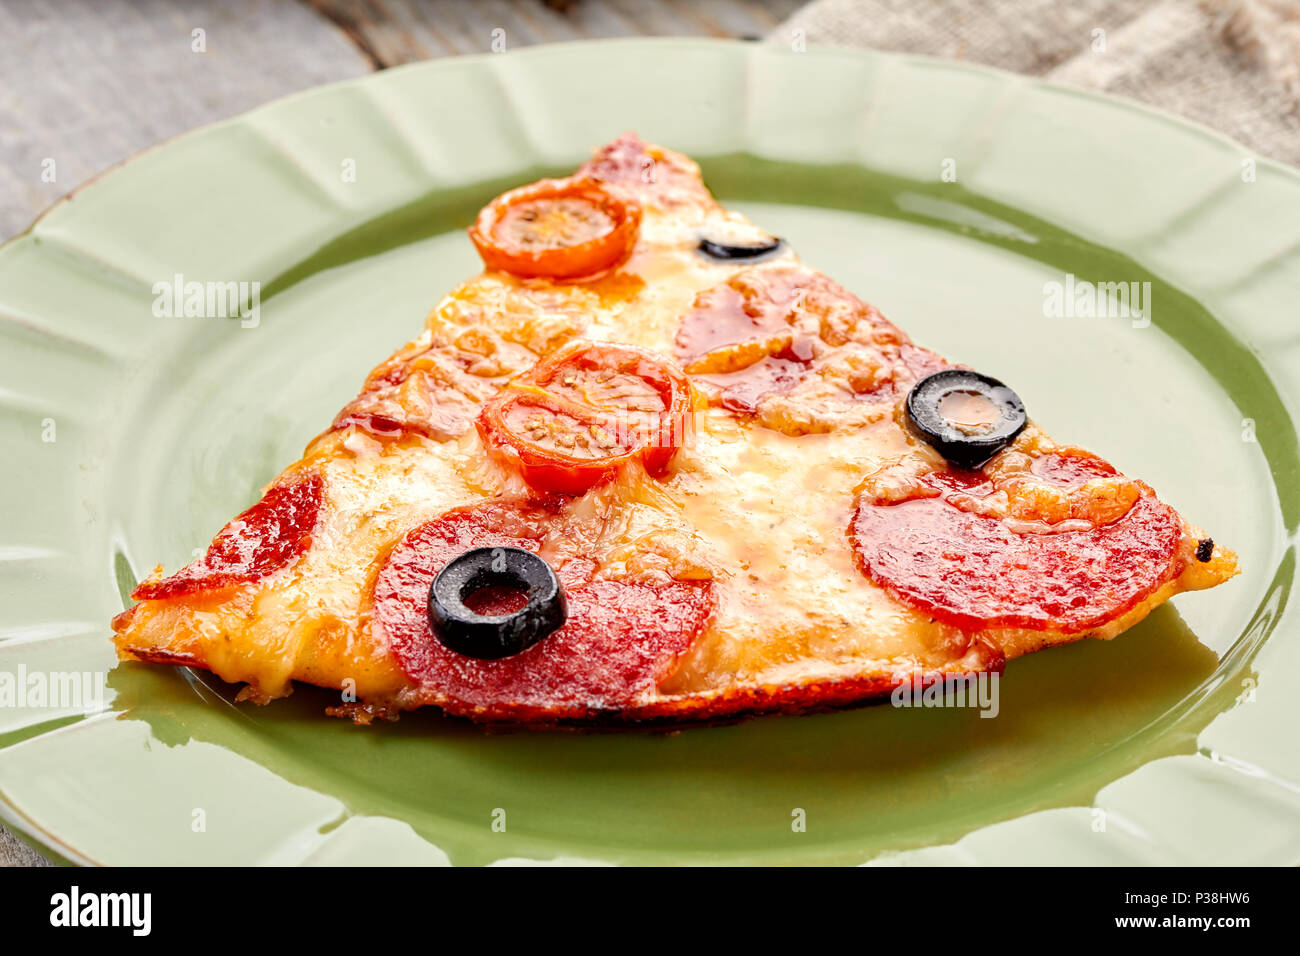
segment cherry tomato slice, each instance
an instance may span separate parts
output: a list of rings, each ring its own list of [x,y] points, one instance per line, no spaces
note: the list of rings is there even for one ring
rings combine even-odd
[[[577,495],[614,476],[622,466],[637,459],[650,474],[661,473],[683,442],[692,394],[684,374],[652,353],[628,346],[589,344],[566,349],[511,382],[486,404],[478,420],[479,431],[490,452],[539,490]]]
[[[592,180],[545,180],[504,193],[483,209],[468,232],[486,266],[526,278],[541,277],[564,280],[592,278],[624,263],[631,254],[639,232],[641,209],[635,202],[614,196]]]

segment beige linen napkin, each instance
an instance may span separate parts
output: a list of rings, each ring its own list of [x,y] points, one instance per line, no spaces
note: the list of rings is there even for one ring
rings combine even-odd
[[[1070,0],[816,0],[799,10],[769,36],[769,42],[859,46],[965,60],[1132,98],[1210,126],[1265,156],[1300,166],[1300,0]]]

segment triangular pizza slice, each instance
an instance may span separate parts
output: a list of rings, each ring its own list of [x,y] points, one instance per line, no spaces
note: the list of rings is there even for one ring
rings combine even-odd
[[[469,231],[487,267],[438,303],[419,336],[370,373],[359,394],[253,506],[220,531],[203,557],[167,577],[160,566],[133,592],[137,603],[113,621],[120,658],[209,669],[259,703],[287,694],[297,680],[345,692],[334,712],[363,721],[427,705],[480,721],[542,725],[711,719],[852,705],[878,698],[917,676],[997,672],[1016,655],[1088,637],[1113,638],[1177,592],[1214,586],[1236,573],[1235,557],[1160,501],[1151,488],[1081,448],[1057,444],[1029,420],[1011,388],[923,349],[871,306],[798,260],[792,248],[714,201],[692,160],[625,134],[567,179],[541,181],[497,197]]]

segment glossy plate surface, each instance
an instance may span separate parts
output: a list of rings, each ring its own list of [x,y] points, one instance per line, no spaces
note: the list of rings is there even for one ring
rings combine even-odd
[[[498,190],[571,167],[626,128],[697,158],[718,197],[794,243],[802,257],[875,304],[921,343],[1012,384],[1050,434],[1100,452],[1239,552],[1245,574],[1213,592],[1182,595],[1113,643],[1087,642],[1012,662],[1002,682],[997,718],[969,709],[887,708],[654,735],[492,734],[426,712],[363,729],[321,715],[332,695],[308,687],[266,709],[233,703],[234,689],[184,670],[130,664],[110,670],[104,704],[0,706],[0,818],[63,860],[122,864],[550,861],[665,862],[1293,863],[1300,858],[1299,633],[1292,604],[1300,465],[1293,414],[1300,384],[1300,173],[1259,160],[1215,134],[1129,104],[952,63],[854,52],[804,52],[708,41],[634,41],[546,47],[503,55],[432,62],[306,93],[156,148],[90,185],[0,250],[0,437],[10,456],[0,478],[0,678],[112,669],[108,621],[154,560],[178,567],[326,424],[376,362],[413,335],[436,299],[479,266],[463,228]],[[184,280],[261,282],[260,320],[156,317],[154,285]],[[1069,280],[1149,283],[1150,324],[1130,318],[1051,318],[1046,299]]]

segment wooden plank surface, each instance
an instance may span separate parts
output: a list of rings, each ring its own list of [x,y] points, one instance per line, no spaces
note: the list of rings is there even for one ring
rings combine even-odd
[[[495,37],[509,48],[547,42],[644,35],[738,37],[759,38],[767,33],[800,6],[803,0],[573,0],[548,4],[533,0],[486,0],[469,4],[458,0],[379,0],[367,4],[339,0],[309,0],[315,8],[346,31],[379,65],[390,66],[432,57],[488,51]]]
[[[538,43],[636,35],[759,37],[800,5],[800,0],[483,0],[241,0],[219,3],[196,0],[0,0],[0,240],[19,233],[44,208],[89,178],[156,143],[293,92],[391,66],[429,58],[492,50],[494,40],[509,49]]]
[[[44,3],[3,0],[0,9],[0,239],[24,230],[39,211],[90,177],[144,149],[193,128],[240,113],[266,101],[308,87],[369,72],[373,64],[338,27],[312,9],[291,0],[241,0],[235,3],[207,3],[200,0],[61,0]]]
[[[156,143],[299,90],[424,58],[491,51],[495,39],[507,49],[548,42],[645,35],[759,38],[801,5],[803,0],[354,0],[238,0],[220,3],[191,0],[0,0],[0,240],[20,233],[47,206],[88,179]],[[45,860],[0,828],[0,865],[43,865]]]

